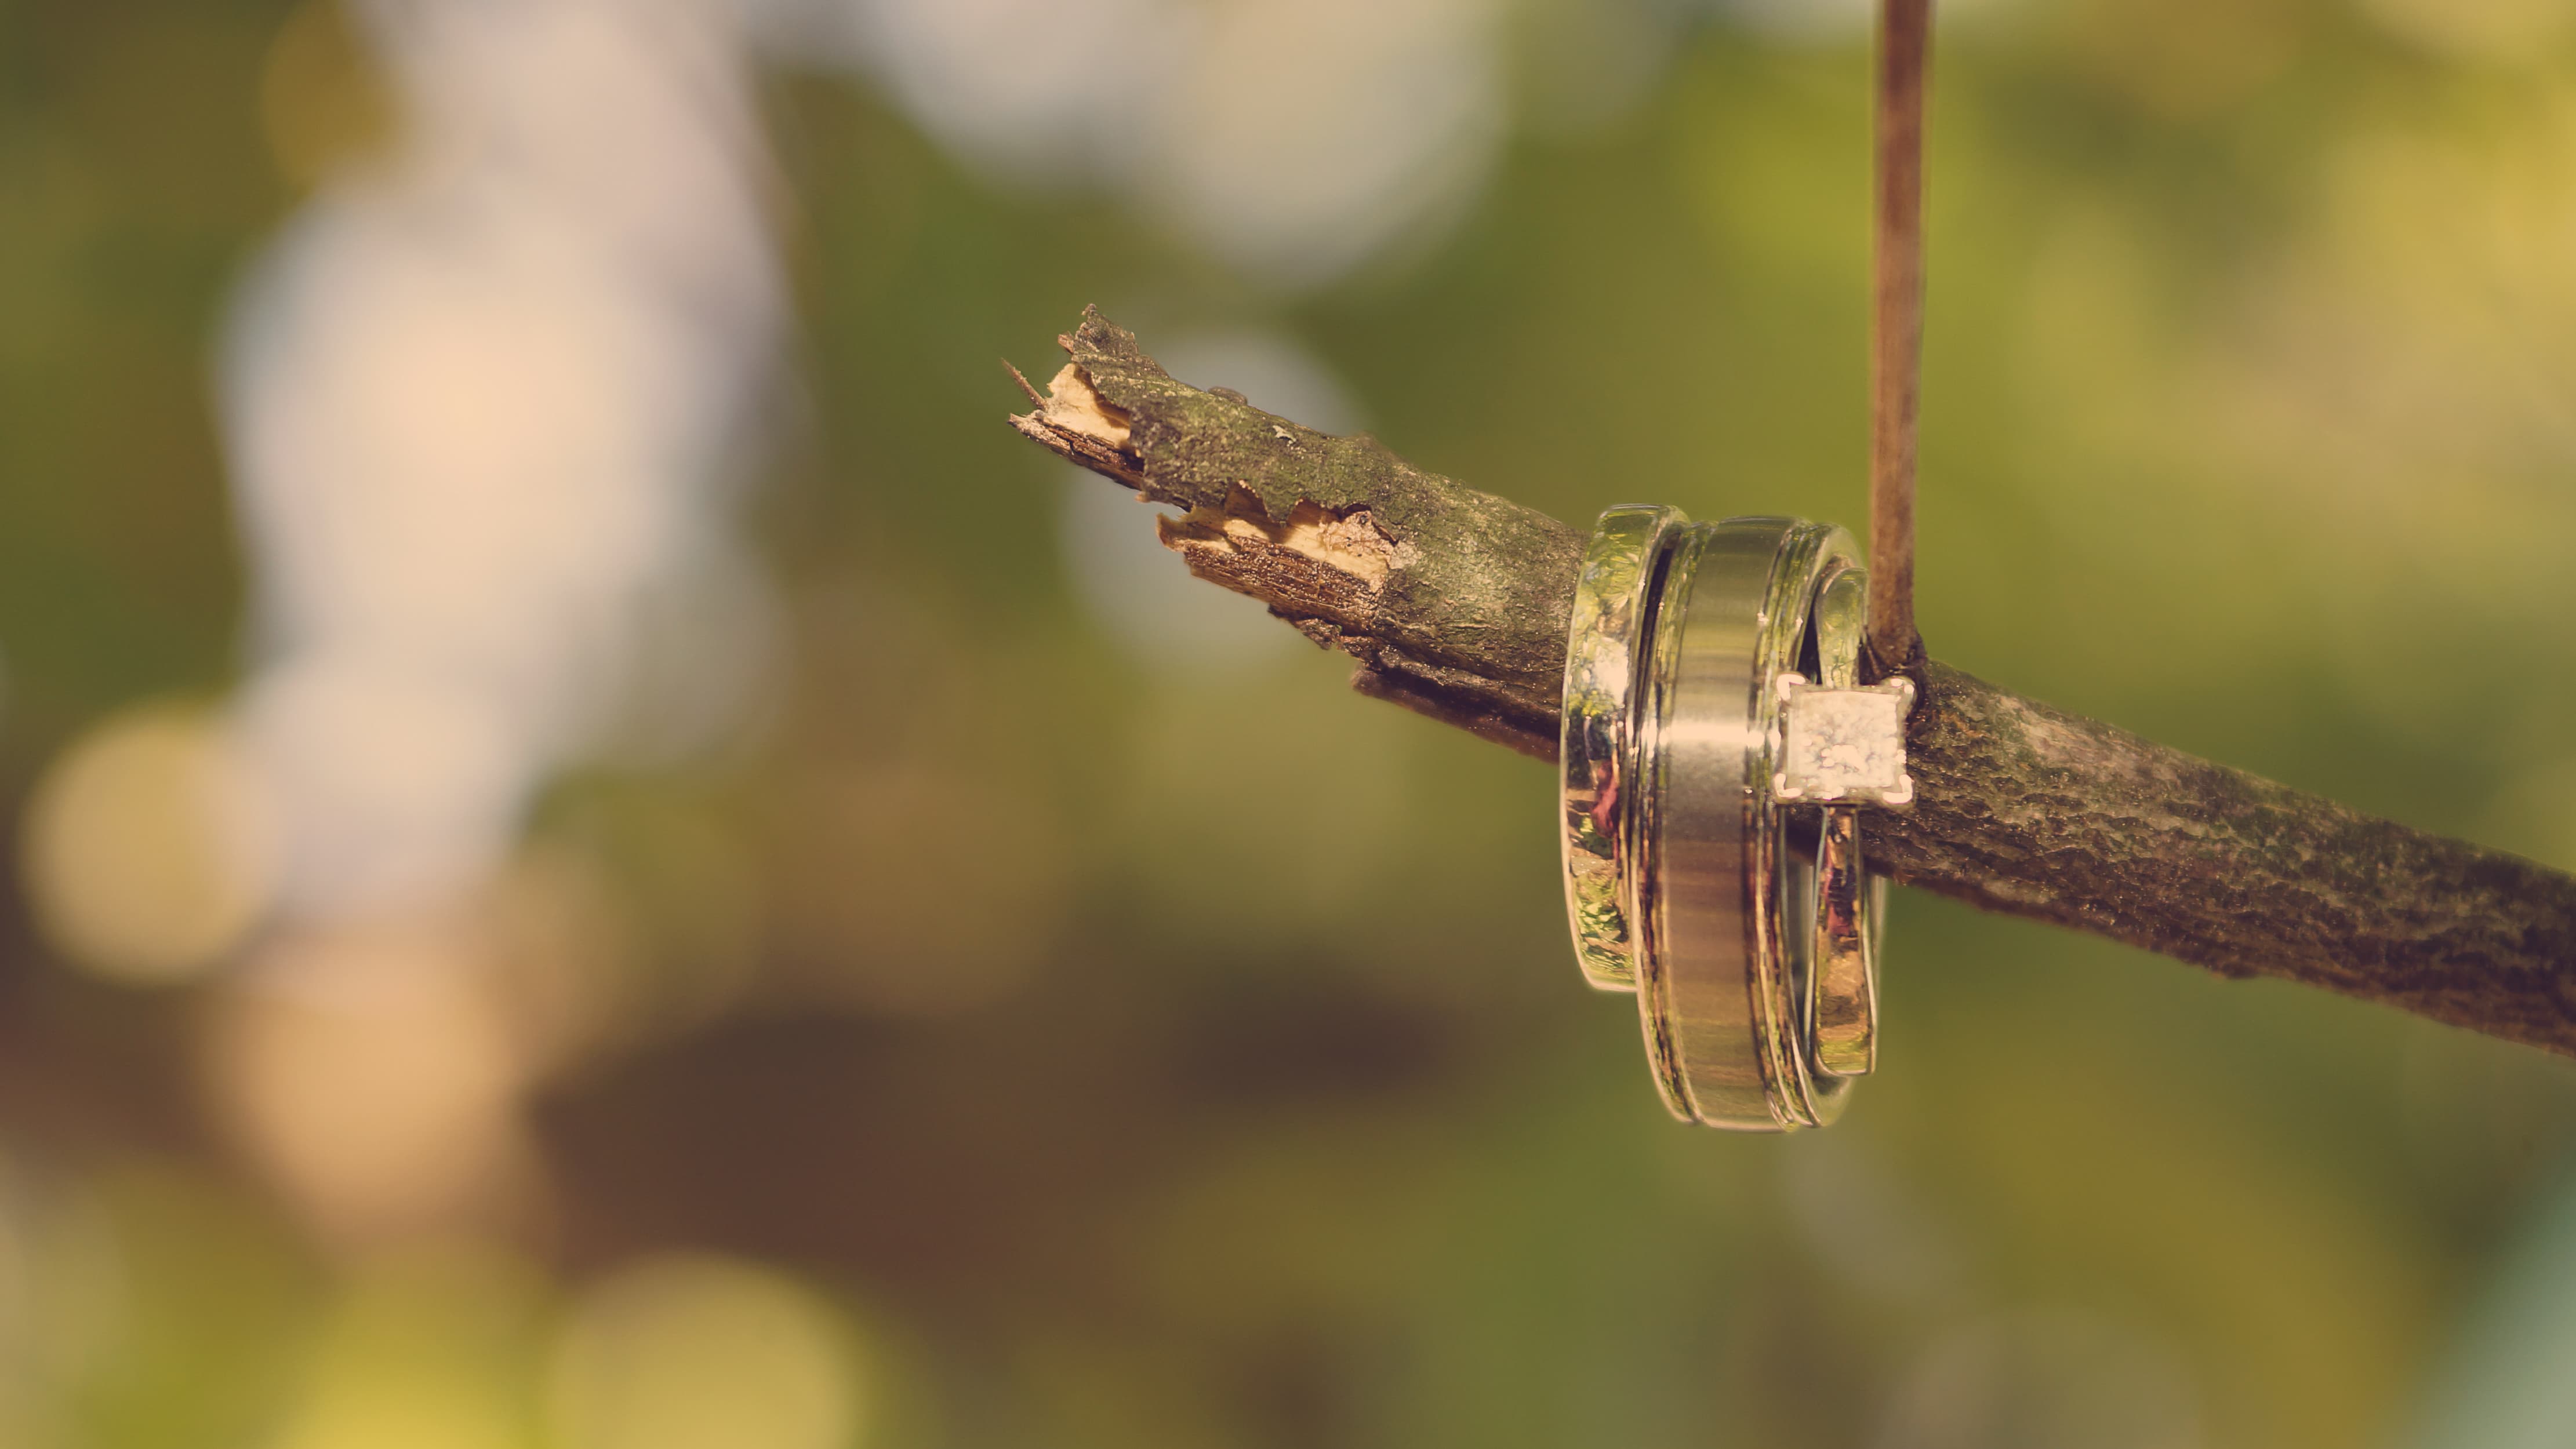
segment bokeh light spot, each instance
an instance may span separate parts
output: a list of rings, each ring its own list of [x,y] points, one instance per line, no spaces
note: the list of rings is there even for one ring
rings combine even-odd
[[[2566,0],[2362,0],[2360,9],[2394,35],[2443,58],[2502,63],[2527,62],[2540,59],[2565,40],[2576,17],[2576,5]]]
[[[518,1260],[487,1247],[466,1245],[396,1255],[371,1265],[354,1280],[314,1344],[295,1403],[271,1449],[521,1449],[528,1444],[524,1373],[545,1308],[545,1283]]]
[[[162,705],[110,719],[67,748],[40,782],[25,816],[23,850],[29,895],[46,938],[73,963],[106,978],[137,983],[177,982],[208,970],[241,944],[269,903],[275,872],[274,837],[257,783],[207,712]]]
[[[708,1257],[666,1257],[631,1267],[594,1288],[579,1305],[557,1342],[546,1385],[548,1418],[562,1449],[848,1449],[869,1443],[866,1388],[856,1337],[834,1308],[784,1276],[754,1266]]]

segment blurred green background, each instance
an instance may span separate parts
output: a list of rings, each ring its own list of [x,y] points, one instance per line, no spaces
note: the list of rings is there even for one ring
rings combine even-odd
[[[2312,993],[2246,984],[1911,893],[1894,903],[1882,1071],[1832,1133],[1762,1140],[1682,1129],[1656,1107],[1627,1000],[1587,993],[1568,959],[1543,768],[1342,690],[1346,669],[1153,553],[1149,514],[1012,435],[1005,356],[1038,377],[1092,301],[1180,371],[1575,521],[1622,500],[1859,520],[1865,464],[1867,17],[1823,1],[1407,0],[1357,4],[981,5],[959,53],[1074,65],[1059,113],[997,111],[878,29],[872,59],[745,41],[757,187],[789,318],[717,513],[748,542],[765,641],[730,721],[685,748],[550,756],[498,855],[428,908],[308,912],[209,855],[231,713],[260,662],[260,517],[242,510],[227,328],[279,231],[407,143],[380,36],[325,0],[0,0],[0,783],[14,829],[0,959],[0,1446],[352,1449],[1271,1445],[2478,1446],[2576,1442],[2576,1082],[2558,1061]],[[1932,132],[1919,609],[1935,654],[2029,694],[2405,822],[2576,865],[2576,4],[2548,0],[1959,0],[1939,32]],[[1150,73],[1217,110],[1163,119],[1200,150],[1039,145]],[[1264,138],[1323,116],[1357,128],[1305,158],[1411,157],[1344,209]],[[1338,90],[1381,31],[1444,85]]]

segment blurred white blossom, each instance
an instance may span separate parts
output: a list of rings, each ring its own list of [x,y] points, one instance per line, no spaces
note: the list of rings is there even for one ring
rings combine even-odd
[[[765,210],[766,172],[731,12],[678,0],[381,0],[363,11],[402,100],[403,140],[393,157],[330,183],[287,229],[244,290],[225,358],[225,410],[238,502],[256,571],[258,665],[237,715],[244,746],[277,797],[287,830],[286,905],[323,916],[400,902],[453,887],[497,858],[545,770],[601,738],[645,651],[667,673],[672,638],[639,638],[645,603],[682,577],[732,577],[724,489],[747,410],[770,375],[782,321],[781,287]],[[699,640],[710,661],[738,662],[741,640]]]
[[[1461,210],[1497,157],[1504,134],[1503,0],[1079,0],[770,0],[763,13],[774,44],[793,60],[852,66],[879,80],[932,136],[1010,184],[1116,188],[1168,220],[1183,236],[1252,279],[1293,289],[1324,284],[1406,240],[1421,240]]]

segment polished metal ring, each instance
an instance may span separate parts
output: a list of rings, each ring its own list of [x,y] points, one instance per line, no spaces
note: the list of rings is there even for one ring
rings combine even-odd
[[[1813,1053],[1812,930],[1790,928],[1790,902],[1815,902],[1814,868],[1785,848],[1781,809],[1771,790],[1781,700],[1775,682],[1801,665],[1813,605],[1829,576],[1859,566],[1857,549],[1843,530],[1789,518],[1741,518],[1687,527],[1676,536],[1648,614],[1636,737],[1635,955],[1641,1019],[1653,1075],[1668,1107],[1682,1119],[1738,1130],[1782,1130],[1830,1123],[1844,1106],[1851,1079],[1818,1069]]]
[[[1582,557],[1574,596],[1564,681],[1560,754],[1560,814],[1564,888],[1578,963],[1588,983],[1601,990],[1634,990],[1634,933],[1631,922],[1633,836],[1634,690],[1646,614],[1669,538],[1688,521],[1678,508],[1629,504],[1604,511]]]
[[[1885,878],[1867,873],[1863,863],[1859,806],[1846,802],[1821,806],[1817,849],[1806,1034],[1816,1070],[1839,1077],[1867,1075],[1875,1067],[1879,944],[1884,914]],[[1817,591],[1812,632],[1814,682],[1828,690],[1856,690],[1864,624],[1865,573],[1849,566],[1831,573]]]

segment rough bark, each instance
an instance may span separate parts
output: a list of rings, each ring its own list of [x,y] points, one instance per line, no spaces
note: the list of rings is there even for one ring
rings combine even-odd
[[[2496,1036],[2576,1056],[2576,879],[2498,851],[2424,834],[2027,700],[1934,661],[1912,671],[1923,694],[1908,730],[1918,802],[1909,814],[1875,813],[1867,842],[1872,863],[1900,881],[1990,909],[2090,931],[2237,977],[2266,976],[2318,986]],[[1072,360],[1014,427],[1051,450],[1188,513],[1162,529],[1197,575],[1260,599],[1311,638],[1359,660],[1354,686],[1541,758],[1554,758],[1566,622],[1583,534],[1552,517],[1412,467],[1368,436],[1327,437],[1220,390],[1205,393],[1174,380],[1095,308],[1063,343]]]

